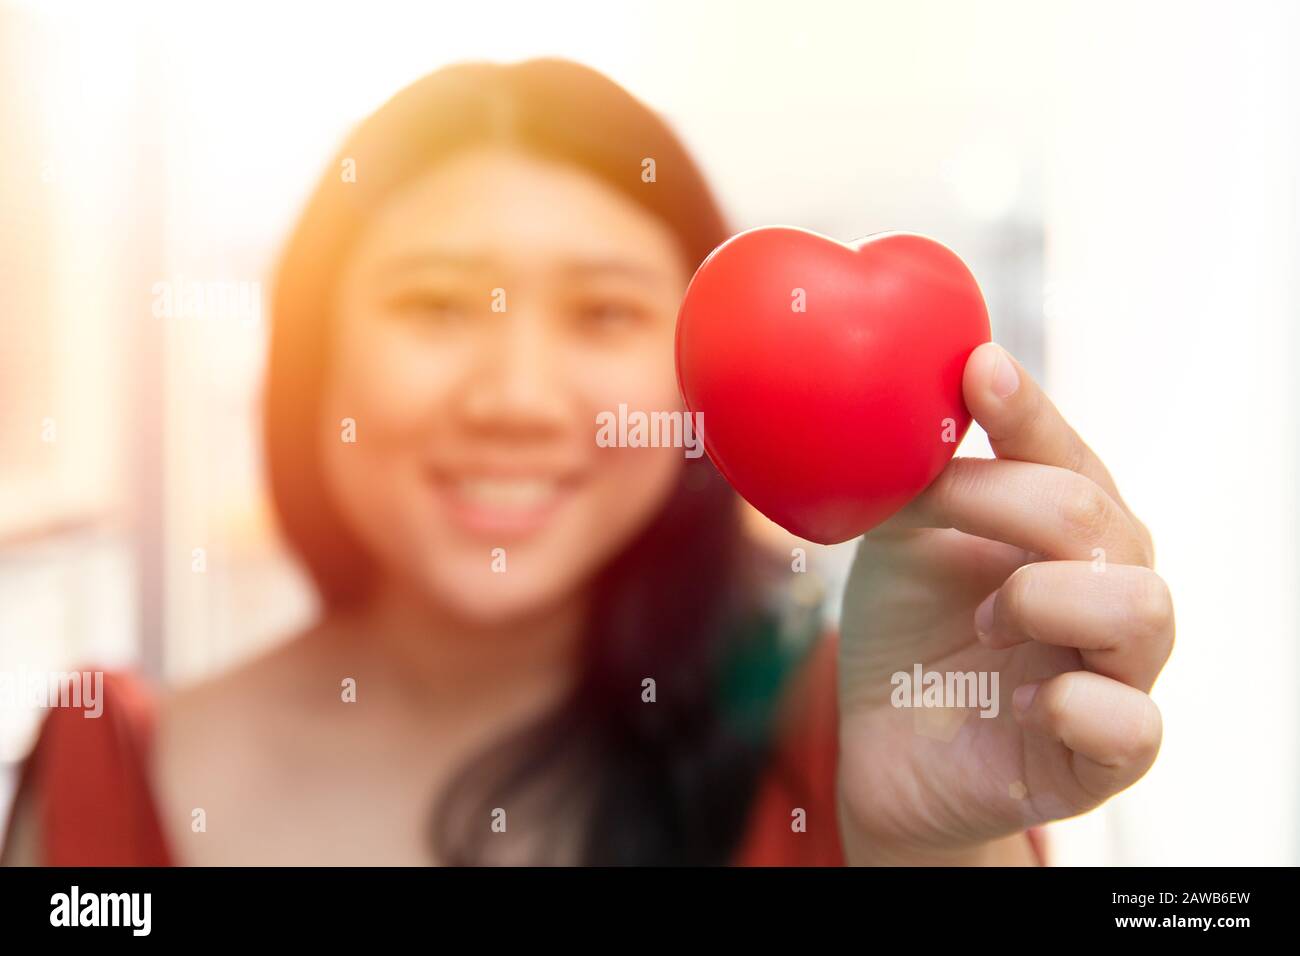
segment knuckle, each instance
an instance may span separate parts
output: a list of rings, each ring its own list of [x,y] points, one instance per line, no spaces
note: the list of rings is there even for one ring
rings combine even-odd
[[[974,459],[958,458],[953,460],[943,472],[935,488],[935,502],[942,517],[952,516],[958,509],[958,504],[978,490],[979,483],[984,480],[981,462]]]
[[[1058,679],[1048,683],[1040,692],[1043,696],[1042,706],[1044,715],[1049,726],[1059,728],[1066,720],[1069,714],[1069,701],[1072,695],[1072,685],[1069,679]]]
[[[1128,599],[1129,622],[1133,631],[1141,638],[1150,639],[1171,631],[1174,613],[1171,593],[1164,579],[1152,571],[1136,575],[1130,588]]]
[[[956,493],[956,487],[965,463],[960,459],[953,459],[939,475],[931,486],[928,493],[930,508],[936,518],[942,518],[951,513],[953,503]]]
[[[1064,493],[1059,505],[1061,518],[1071,538],[1080,542],[1091,544],[1103,538],[1109,528],[1111,519],[1111,504],[1102,489],[1086,478],[1071,482]]]
[[[1163,732],[1163,719],[1159,707],[1148,697],[1146,701],[1145,715],[1140,729],[1137,736],[1143,745],[1142,753],[1144,758],[1149,762],[1153,762],[1162,742]]]
[[[1009,622],[1014,622],[1022,628],[1031,605],[1035,574],[1032,565],[1025,565],[1015,570],[1006,580],[999,590],[995,609],[997,616]]]
[[[1022,410],[1019,430],[1023,435],[1033,438],[1037,438],[1042,435],[1050,425],[1049,413],[1050,409],[1043,393],[1036,389]]]
[[[1146,567],[1153,567],[1155,562],[1155,552],[1154,539],[1147,526],[1138,519],[1134,519],[1136,523],[1141,547],[1145,561]]]
[[[1063,452],[1063,464],[1070,471],[1081,471],[1089,458],[1089,451],[1082,439],[1075,430],[1069,427]]]
[[[1122,767],[1131,766],[1140,761],[1143,753],[1147,748],[1148,744],[1143,738],[1142,726],[1138,724],[1133,727],[1131,732],[1117,740],[1113,747],[1110,762],[1113,766]]]
[[[1144,767],[1152,763],[1159,748],[1162,736],[1162,720],[1159,709],[1150,698],[1146,698],[1141,713],[1135,716],[1131,731],[1119,741],[1115,755],[1117,764],[1132,767]]]

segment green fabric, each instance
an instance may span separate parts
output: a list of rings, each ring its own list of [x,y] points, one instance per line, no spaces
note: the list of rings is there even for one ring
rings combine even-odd
[[[778,615],[769,614],[750,624],[730,646],[730,651],[723,665],[720,682],[721,708],[726,719],[746,739],[761,740],[767,737],[784,691],[811,649],[818,628],[812,627],[801,633],[792,633],[782,626]]]

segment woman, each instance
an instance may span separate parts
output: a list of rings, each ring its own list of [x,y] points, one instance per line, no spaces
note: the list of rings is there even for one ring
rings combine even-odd
[[[314,192],[279,264],[263,424],[273,497],[288,540],[313,576],[323,611],[313,628],[242,668],[156,702],[125,676],[111,679],[102,720],[54,711],[26,769],[6,858],[57,863],[311,864],[542,863],[1035,863],[1034,826],[1094,807],[1144,774],[1159,747],[1160,716],[1147,694],[1172,645],[1172,614],[1145,529],[1124,505],[1109,475],[1016,362],[996,345],[975,350],[964,373],[965,400],[991,438],[998,461],[956,460],[913,505],[864,539],[850,579],[840,638],[788,633],[772,597],[783,583],[742,535],[739,502],[709,463],[670,448],[598,448],[594,423],[602,410],[680,410],[671,355],[676,307],[693,269],[729,231],[698,169],[663,122],[606,78],[569,62],[535,61],[511,66],[463,65],[436,72],[403,91],[355,131]],[[998,672],[1010,703],[994,718],[927,722],[891,704],[891,674],[926,670]]]

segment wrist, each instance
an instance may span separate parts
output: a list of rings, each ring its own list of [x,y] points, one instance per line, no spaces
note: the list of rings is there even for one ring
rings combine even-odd
[[[851,866],[968,867],[991,866],[1037,866],[1040,862],[1027,833],[1022,832],[983,841],[945,845],[908,844],[904,841],[884,838],[859,825],[840,805],[840,829],[846,863]]]

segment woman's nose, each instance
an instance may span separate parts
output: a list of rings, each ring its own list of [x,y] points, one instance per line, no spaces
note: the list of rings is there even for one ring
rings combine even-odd
[[[492,331],[482,339],[464,381],[463,409],[467,422],[475,427],[502,431],[535,432],[560,429],[566,424],[568,405],[565,382],[560,367],[560,346],[544,312],[524,307],[499,316]]]

